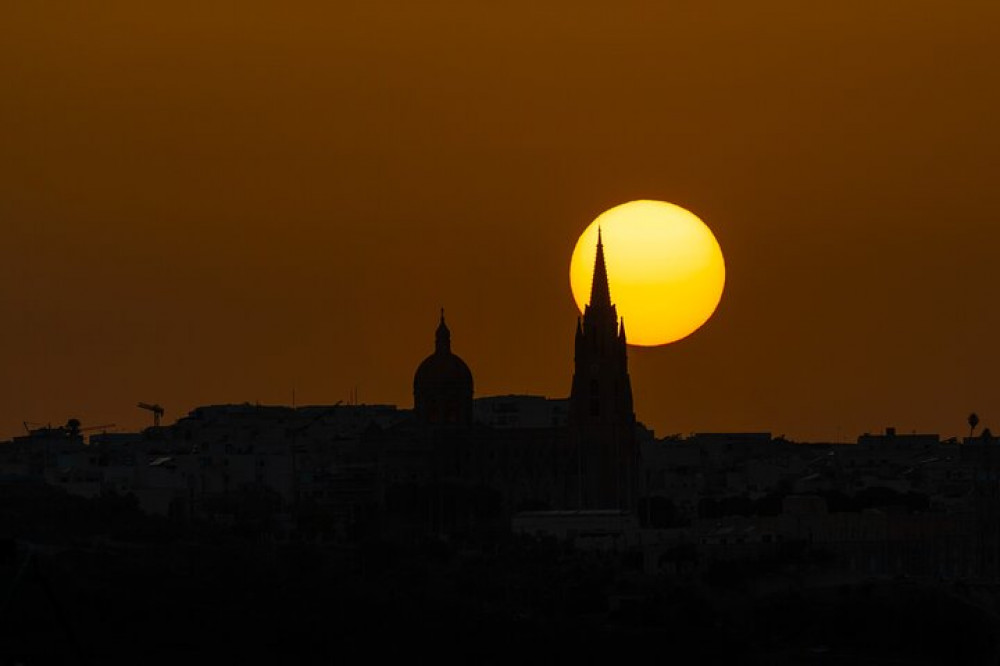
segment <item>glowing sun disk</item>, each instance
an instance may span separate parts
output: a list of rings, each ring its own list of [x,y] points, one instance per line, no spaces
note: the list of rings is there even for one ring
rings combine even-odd
[[[660,201],[640,200],[623,204],[608,210],[593,221],[580,236],[571,258],[570,277],[573,296],[581,312],[589,300],[599,227],[602,234],[611,295],[619,313],[625,320],[629,344],[655,346],[679,340],[691,334],[710,318],[720,301],[725,280],[725,267],[720,247],[710,229],[694,214],[678,206]]]

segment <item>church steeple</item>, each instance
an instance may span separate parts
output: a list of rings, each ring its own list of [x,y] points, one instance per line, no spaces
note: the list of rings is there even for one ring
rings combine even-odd
[[[570,425],[576,458],[570,475],[575,477],[569,504],[579,508],[633,510],[637,499],[637,450],[635,442],[635,420],[627,361],[625,329],[611,300],[602,236],[599,230],[590,301],[577,325],[576,338],[575,368],[570,401]]]
[[[599,226],[598,233],[598,238],[590,299],[589,303],[591,307],[610,308],[611,304],[609,284],[603,248],[602,236],[602,232]]]

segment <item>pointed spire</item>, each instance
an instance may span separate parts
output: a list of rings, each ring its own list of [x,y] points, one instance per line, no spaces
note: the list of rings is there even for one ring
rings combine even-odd
[[[589,304],[592,307],[611,307],[611,302],[607,271],[604,255],[601,229],[599,226],[598,233],[598,238],[591,294]]]
[[[450,343],[450,332],[445,322],[444,309],[442,306],[440,317],[440,322],[436,332],[436,338],[435,351],[439,354],[447,354],[451,352]]]
[[[624,317],[621,317],[620,319],[619,336],[620,340],[625,341],[626,337],[624,322]]]

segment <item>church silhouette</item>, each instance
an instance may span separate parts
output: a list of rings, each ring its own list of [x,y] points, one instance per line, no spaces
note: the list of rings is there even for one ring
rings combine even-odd
[[[435,351],[420,363],[413,378],[414,406],[412,418],[384,429],[374,428],[366,434],[379,459],[389,513],[405,513],[422,504],[438,504],[418,515],[433,522],[436,530],[467,526],[482,516],[470,516],[477,504],[475,497],[493,496],[496,502],[489,511],[505,518],[524,510],[635,512],[638,500],[639,458],[624,324],[612,302],[602,240],[599,233],[590,302],[576,324],[574,370],[566,417],[551,423],[531,423],[498,428],[477,418],[473,376],[467,364],[451,350],[451,333],[442,310],[435,336]],[[507,396],[512,401],[529,397]]]

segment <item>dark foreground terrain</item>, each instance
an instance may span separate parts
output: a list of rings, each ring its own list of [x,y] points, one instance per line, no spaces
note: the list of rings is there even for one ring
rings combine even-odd
[[[555,542],[503,537],[475,544],[428,538],[398,543],[358,535],[352,542],[271,541],[261,538],[260,525],[199,526],[143,516],[128,498],[79,499],[37,487],[5,490],[0,511],[0,664],[149,664],[261,662],[323,664],[362,658],[444,659],[487,664],[613,660],[647,653],[674,664],[997,664],[1000,639],[997,610],[1000,596],[994,587],[966,582],[891,580],[817,584],[817,563],[804,554],[774,565],[728,565],[683,578],[644,576],[637,554],[606,555],[576,552]]]

